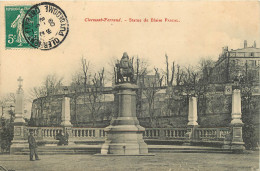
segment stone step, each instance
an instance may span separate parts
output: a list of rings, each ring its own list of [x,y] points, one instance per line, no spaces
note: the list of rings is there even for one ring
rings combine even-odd
[[[193,146],[187,146],[167,145],[148,145],[149,154],[150,153],[182,153],[180,152],[187,153],[229,153],[230,151],[215,147]],[[45,147],[47,146],[42,147],[38,147],[38,151],[39,155],[47,155],[66,154],[93,154],[100,153],[101,149],[100,145],[84,145],[78,146],[79,145],[74,145],[72,146],[55,146]],[[29,155],[30,151],[29,148],[25,148],[21,150],[14,153],[14,154],[21,155]]]
[[[49,152],[41,151],[43,152],[38,152],[39,155],[51,155],[66,154],[76,154],[74,155],[79,154],[95,154],[100,153],[100,149],[99,151],[77,151],[65,152],[61,151],[53,152]],[[15,155],[28,155],[31,153],[29,152],[16,152]]]
[[[148,152],[151,153],[230,153],[230,151],[228,150],[209,150],[193,149],[162,149],[164,150],[160,149],[148,149]]]

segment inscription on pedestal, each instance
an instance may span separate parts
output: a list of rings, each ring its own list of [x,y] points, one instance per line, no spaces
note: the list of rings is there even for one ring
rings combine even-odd
[[[234,136],[234,137],[238,138],[242,137],[242,135],[241,128],[233,128]]]
[[[14,130],[14,136],[21,136],[21,127],[16,127]]]

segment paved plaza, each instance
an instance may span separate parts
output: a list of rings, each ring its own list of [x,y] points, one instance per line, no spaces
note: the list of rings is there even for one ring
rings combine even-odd
[[[91,171],[112,171],[116,170],[120,171],[145,170],[153,171],[194,170],[205,171],[203,170],[229,171],[246,170],[244,171],[259,170],[259,152],[255,151],[256,152],[249,152],[242,154],[207,153],[156,153],[155,156],[107,156],[83,155],[40,155],[41,160],[37,161],[29,161],[29,156],[23,155],[0,155],[0,164],[10,170],[26,170],[49,171],[56,170],[67,171],[71,170],[76,171],[84,170]]]

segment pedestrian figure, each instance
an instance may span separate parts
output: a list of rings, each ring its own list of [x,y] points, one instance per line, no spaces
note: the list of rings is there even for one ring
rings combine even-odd
[[[65,145],[69,145],[68,144],[69,135],[67,131],[66,130],[65,138],[65,142],[66,140]]]
[[[60,140],[59,141],[57,145],[68,145],[68,134],[67,132],[65,136],[63,132],[59,132],[56,136],[56,140]]]
[[[33,159],[33,155],[35,155],[35,160],[40,160],[38,156],[37,149],[37,144],[35,138],[33,136],[33,132],[30,131],[30,135],[28,136],[28,140],[30,152],[30,161],[34,161]]]

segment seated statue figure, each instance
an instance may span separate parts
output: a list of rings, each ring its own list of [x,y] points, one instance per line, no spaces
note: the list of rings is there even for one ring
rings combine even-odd
[[[122,57],[119,63],[117,65],[116,63],[117,73],[116,75],[117,79],[117,83],[129,82],[133,82],[133,75],[134,77],[133,66],[131,60],[129,58],[128,54],[125,52],[124,52]]]

